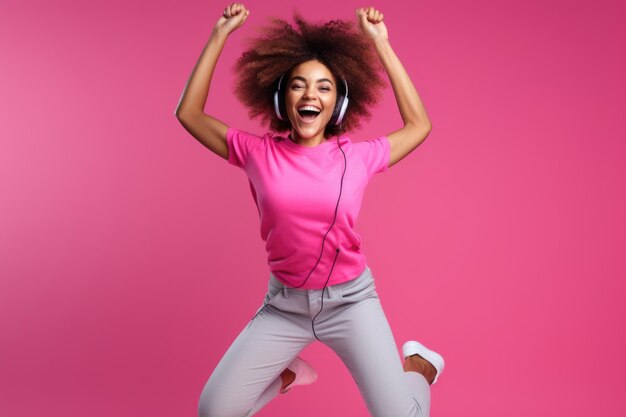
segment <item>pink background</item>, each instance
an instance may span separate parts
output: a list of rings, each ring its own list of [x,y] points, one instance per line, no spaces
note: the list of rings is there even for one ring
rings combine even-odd
[[[399,349],[407,339],[418,339],[445,355],[446,372],[432,390],[432,416],[625,416],[626,145],[626,65],[624,20],[626,5],[621,1],[424,1],[407,3],[399,0],[380,2],[393,46],[407,68],[435,126],[428,139],[409,156],[370,183],[357,227]],[[180,94],[225,3],[160,1],[54,2],[3,1],[0,7],[0,142],[0,416],[195,416],[199,392],[226,349],[259,306],[267,287],[268,271],[255,208],[244,174],[196,142],[173,116]],[[351,1],[281,2],[247,2],[252,12],[247,23],[232,35],[219,62],[206,111],[234,126],[262,133],[231,94],[234,81],[231,70],[244,42],[270,16],[290,17],[293,6],[312,20],[353,19],[355,7],[368,5]],[[258,416],[368,416],[367,410],[347,369],[330,349],[316,342],[301,353],[319,370],[319,382],[276,398]],[[389,88],[368,130],[353,133],[355,141],[395,131],[402,123]]]

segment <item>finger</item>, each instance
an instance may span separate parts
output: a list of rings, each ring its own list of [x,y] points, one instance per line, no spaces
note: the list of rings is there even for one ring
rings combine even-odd
[[[237,3],[232,3],[227,7],[228,11],[228,17],[231,17],[236,15],[237,13]]]
[[[230,4],[225,7],[223,14],[224,17],[228,18],[232,17],[232,13],[231,8],[232,8],[232,4]]]
[[[367,22],[367,10],[363,8],[359,8],[356,12],[357,16],[363,25],[364,24]]]
[[[383,22],[384,17],[383,13],[377,10],[376,9],[374,16],[372,20],[373,23],[380,23],[382,20]]]
[[[245,5],[241,3],[237,3],[237,8],[236,13],[237,15],[240,14],[243,16],[245,16],[248,11],[245,6]]]
[[[250,12],[249,10],[245,10],[245,13],[243,15],[242,21],[241,23],[243,24],[247,18]]]
[[[368,20],[373,23],[377,23],[379,20],[380,12],[372,7],[373,8],[370,8],[368,15]]]

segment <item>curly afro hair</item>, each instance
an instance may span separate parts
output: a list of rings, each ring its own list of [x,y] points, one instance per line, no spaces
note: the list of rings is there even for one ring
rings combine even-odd
[[[249,40],[247,49],[237,61],[234,67],[238,80],[235,89],[235,95],[249,110],[249,117],[254,118],[259,117],[273,132],[291,131],[291,124],[288,119],[281,121],[275,114],[273,99],[280,77],[286,73],[288,77],[295,66],[310,60],[317,60],[325,65],[337,80],[344,79],[348,83],[349,96],[349,105],[341,125],[337,126],[327,126],[325,130],[326,138],[361,127],[362,119],[369,120],[371,117],[370,110],[379,100],[381,90],[386,84],[381,75],[383,69],[368,39],[357,30],[352,22],[341,20],[334,20],[318,25],[307,22],[298,13],[294,12],[295,27],[284,19],[272,18],[270,25],[261,29],[262,36]],[[343,83],[338,83],[339,92],[345,94]]]

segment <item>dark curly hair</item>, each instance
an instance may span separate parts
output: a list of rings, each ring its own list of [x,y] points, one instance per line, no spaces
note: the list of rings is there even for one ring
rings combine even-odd
[[[360,127],[363,119],[369,120],[371,116],[370,110],[379,100],[381,90],[386,84],[381,75],[383,68],[370,43],[354,26],[352,22],[341,20],[334,20],[318,25],[307,22],[294,10],[295,27],[285,20],[271,17],[271,24],[261,29],[262,35],[248,41],[248,48],[237,61],[234,67],[238,80],[235,89],[235,95],[249,110],[249,116],[253,118],[260,117],[263,123],[276,132],[291,131],[291,124],[288,119],[281,121],[275,114],[273,96],[281,76],[286,73],[288,77],[295,66],[310,60],[317,60],[325,65],[337,80],[344,79],[348,85],[349,106],[340,126],[327,126],[325,130],[326,138]],[[338,92],[345,94],[343,83],[338,83]]]

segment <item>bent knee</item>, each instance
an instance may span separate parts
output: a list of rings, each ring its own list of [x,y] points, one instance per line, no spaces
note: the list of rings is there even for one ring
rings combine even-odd
[[[239,402],[234,398],[230,398],[225,392],[214,392],[205,389],[200,397],[198,405],[198,417],[244,417],[249,416],[250,408]]]

